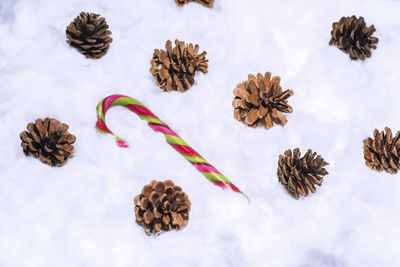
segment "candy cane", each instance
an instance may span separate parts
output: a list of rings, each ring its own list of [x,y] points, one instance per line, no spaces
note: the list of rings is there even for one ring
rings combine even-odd
[[[235,192],[242,193],[247,199],[248,197],[242,192],[228,179],[192,148],[155,115],[140,102],[130,97],[122,95],[112,95],[103,99],[97,106],[97,118],[96,129],[103,134],[111,134],[115,136],[111,130],[106,126],[105,119],[105,115],[109,109],[115,106],[122,106],[137,114],[141,119],[147,121],[149,126],[155,131],[164,134],[167,142],[169,144],[195,167],[200,172],[209,180],[216,185],[222,188],[229,188]],[[128,147],[128,144],[122,139],[116,136],[116,142],[119,147]]]

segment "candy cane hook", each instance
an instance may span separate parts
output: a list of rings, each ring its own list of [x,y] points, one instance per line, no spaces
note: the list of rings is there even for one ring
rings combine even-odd
[[[170,145],[196,168],[200,172],[209,180],[216,185],[222,188],[229,188],[235,192],[242,193],[248,200],[248,197],[242,192],[228,179],[185,142],[172,130],[140,102],[130,97],[122,95],[112,95],[101,100],[97,107],[97,118],[96,129],[102,134],[111,134],[115,136],[117,145],[121,147],[128,147],[128,144],[122,139],[117,136],[106,126],[105,119],[105,115],[110,108],[117,106],[122,106],[137,114],[141,119],[147,121],[149,126],[155,131],[164,134],[167,142]]]

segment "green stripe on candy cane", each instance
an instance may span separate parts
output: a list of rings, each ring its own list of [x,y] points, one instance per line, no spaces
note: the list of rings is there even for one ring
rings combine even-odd
[[[168,135],[164,135],[168,143],[182,145],[190,147],[185,141],[180,138],[176,136]]]
[[[104,114],[102,110],[104,99],[100,101],[96,108],[98,117],[104,122],[105,122],[105,119]],[[101,131],[103,131],[98,128],[96,129]]]
[[[152,123],[158,124],[165,125],[164,123],[157,118],[149,116],[138,115],[142,120],[146,120],[147,122]]]
[[[223,175],[215,173],[208,173],[202,172],[203,175],[206,176],[207,179],[215,181],[219,181],[221,180],[229,183],[229,180]]]
[[[140,102],[135,99],[128,97],[120,97],[114,101],[110,107],[110,108],[116,106],[122,106],[131,104],[138,105],[144,107],[144,105]]]
[[[204,163],[208,164],[210,163],[203,158],[198,156],[193,156],[182,154],[181,154],[184,158],[193,163]]]

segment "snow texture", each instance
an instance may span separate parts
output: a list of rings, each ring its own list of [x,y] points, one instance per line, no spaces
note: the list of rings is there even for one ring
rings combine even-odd
[[[64,0],[0,0],[0,266],[219,266],[322,266],[326,267],[353,266],[400,266],[400,200],[400,176],[372,171],[364,165],[362,140],[371,135],[374,129],[389,126],[395,131],[400,129],[399,83],[400,37],[400,0],[380,0],[292,1],[286,0],[217,0],[212,10],[193,2],[180,8],[171,0]],[[130,149],[117,148],[112,137],[97,134],[94,127],[96,119],[95,107],[102,98],[115,93],[127,94],[140,100],[251,198],[250,204],[241,195],[222,190],[209,182],[166,143],[162,135],[154,132],[135,115],[122,108],[114,108],[108,113],[107,121],[111,129],[132,144]],[[288,100],[294,110],[284,127],[276,126],[270,130],[249,128],[233,119],[232,90],[251,73],[266,72],[281,76],[283,89],[292,89],[296,94]],[[183,230],[150,237],[134,222],[133,197],[153,179],[173,179],[190,196],[192,207],[189,225]],[[149,71],[153,49],[164,47],[166,40],[176,38],[201,45],[199,49],[208,51],[209,73],[197,75],[195,86],[185,93],[166,93],[157,87]],[[70,132],[76,135],[76,155],[62,168],[50,167],[31,157],[25,157],[20,146],[19,134],[29,122],[48,116],[70,124]],[[279,183],[276,174],[278,156],[287,149],[299,147],[303,153],[309,148],[321,154],[331,164],[326,168],[330,173],[316,193],[297,201],[290,197]],[[87,59],[66,43],[65,28],[82,11],[97,12],[107,19],[114,40],[107,55],[97,61]],[[367,25],[375,24],[379,46],[365,62],[353,61],[337,48],[328,45],[332,22],[353,14],[365,17]]]

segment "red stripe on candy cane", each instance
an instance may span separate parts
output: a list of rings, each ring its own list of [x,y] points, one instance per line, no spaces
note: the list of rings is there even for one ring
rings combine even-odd
[[[192,163],[200,172],[209,173],[216,173],[222,175],[222,173],[221,173],[214,167],[210,165],[203,163],[193,163],[192,161]]]
[[[133,104],[127,104],[129,105],[125,105],[125,107],[139,115],[145,116],[149,116],[157,118],[151,111],[146,108],[145,107]]]
[[[123,95],[113,95],[108,97],[103,100],[103,106],[102,104],[103,110],[104,116],[105,114],[113,103],[113,102],[119,98],[123,97],[127,97]]]
[[[96,127],[101,130],[109,133],[112,134],[111,130],[108,129],[108,128],[100,118],[98,116],[98,119],[96,123]]]
[[[224,188],[228,187],[232,189],[234,191],[240,193],[241,191],[234,185],[230,183],[228,183],[221,181],[213,181],[211,182],[220,187],[226,187]]]
[[[151,127],[154,131],[162,133],[168,135],[170,135],[178,137],[178,135],[173,131],[171,129],[164,125],[156,124],[152,123],[148,123],[149,127]]]
[[[196,151],[189,147],[181,145],[168,143],[175,149],[175,150],[182,154],[188,155],[191,156],[197,156],[201,157],[201,155],[196,152]]]

